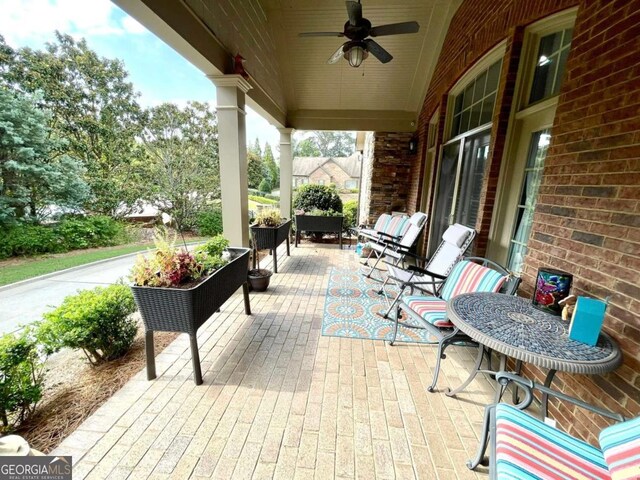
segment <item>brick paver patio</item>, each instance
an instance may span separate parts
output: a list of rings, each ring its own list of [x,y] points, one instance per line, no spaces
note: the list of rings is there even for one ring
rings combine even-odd
[[[439,393],[426,393],[435,361],[435,346],[402,343],[393,347],[379,341],[368,341],[320,336],[328,270],[333,266],[358,270],[359,264],[352,249],[338,250],[337,246],[304,244],[282,259],[280,273],[274,275],[268,292],[251,294],[253,316],[245,316],[241,296],[237,294],[198,332],[204,382],[200,387],[193,384],[188,339],[184,334],[157,357],[158,379],[147,382],[145,370],[139,373],[55,450],[55,454],[74,455],[74,478],[179,478],[434,478],[445,479],[485,477],[486,472],[472,473],[464,466],[477,447],[484,405],[493,397],[493,386],[484,379],[477,380],[456,400]],[[438,387],[459,384],[473,362],[472,350],[452,347],[448,353]]]

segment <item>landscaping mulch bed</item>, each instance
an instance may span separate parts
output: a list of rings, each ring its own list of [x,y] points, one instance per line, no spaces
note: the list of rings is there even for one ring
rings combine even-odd
[[[87,418],[101,406],[133,376],[146,366],[145,360],[144,329],[140,328],[131,350],[121,358],[97,367],[91,367],[81,352],[66,350],[61,352],[48,360],[44,396],[39,404],[35,415],[26,422],[16,433],[24,437],[32,448],[47,453],[55,448]],[[154,343],[156,354],[160,352],[180,334],[172,332],[155,332]]]

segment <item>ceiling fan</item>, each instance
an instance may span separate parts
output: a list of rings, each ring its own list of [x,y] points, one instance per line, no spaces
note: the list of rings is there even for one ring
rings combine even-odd
[[[370,37],[414,33],[419,32],[419,24],[414,21],[383,25],[373,27],[370,21],[362,16],[362,6],[359,0],[349,0],[345,2],[349,18],[344,27],[343,32],[310,32],[300,33],[299,37],[346,37],[350,39],[342,45],[328,60],[327,64],[334,64],[342,57],[346,58],[352,67],[359,67],[370,53],[382,63],[387,63],[393,59],[392,55]]]

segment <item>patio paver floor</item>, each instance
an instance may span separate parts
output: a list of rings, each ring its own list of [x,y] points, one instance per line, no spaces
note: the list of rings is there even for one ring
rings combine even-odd
[[[486,477],[486,471],[470,472],[465,465],[477,447],[484,405],[492,400],[494,388],[486,379],[478,379],[457,399],[426,392],[435,363],[435,345],[400,344],[392,347],[383,342],[320,336],[328,270],[333,266],[356,271],[360,266],[352,249],[338,250],[337,246],[304,244],[286,258],[283,254],[280,273],[273,275],[268,292],[251,294],[252,316],[246,316],[238,292],[200,329],[199,338],[204,384],[196,387],[193,382],[188,336],[182,335],[156,358],[158,378],[149,382],[143,369],[52,453],[58,455],[74,455],[74,479],[167,478],[420,478],[459,479]],[[438,388],[459,384],[473,363],[472,350],[452,347],[447,353]]]

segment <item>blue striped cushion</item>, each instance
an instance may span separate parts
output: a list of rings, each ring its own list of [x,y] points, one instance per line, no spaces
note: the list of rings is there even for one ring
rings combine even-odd
[[[395,215],[388,222],[385,227],[384,233],[385,233],[394,237],[402,237],[409,228],[409,218],[405,216]]]
[[[417,295],[415,296],[406,296],[403,298],[403,302],[410,310],[414,312],[427,322],[435,326],[445,328],[454,326],[446,317],[446,303],[445,301],[435,297],[421,296]]]
[[[378,232],[384,232],[386,227],[386,226],[391,219],[391,215],[387,214],[381,214],[375,224],[373,228],[373,230],[377,231]]]
[[[608,467],[613,480],[640,479],[640,417],[634,419],[608,427],[600,432],[599,441]]]
[[[496,433],[495,437],[496,447],[496,479],[507,479],[538,480],[545,479],[611,479],[601,451],[596,448],[538,420],[510,405],[500,403],[496,407]]]
[[[448,277],[442,288],[441,294],[441,298],[447,301],[454,297],[465,293],[478,292],[497,292],[507,278],[495,270],[466,260],[457,263]]]

